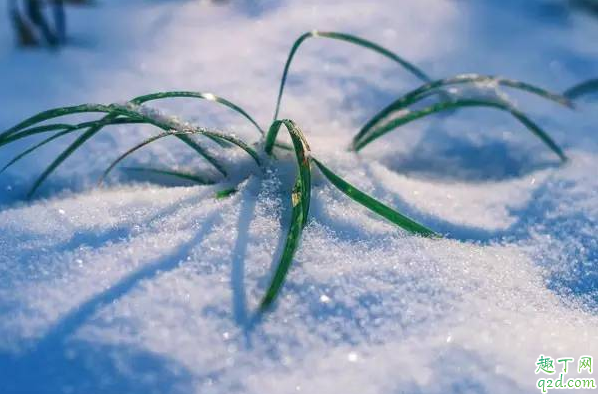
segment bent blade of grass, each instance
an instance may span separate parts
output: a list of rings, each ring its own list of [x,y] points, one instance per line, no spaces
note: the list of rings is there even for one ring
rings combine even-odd
[[[582,96],[589,94],[598,92],[598,78],[594,79],[591,79],[580,83],[566,90],[563,95],[571,99],[576,99]]]
[[[0,168],[0,174],[6,170],[20,160],[24,158],[24,157],[56,139],[72,132],[72,130],[66,130],[57,133],[47,138],[22,152],[9,161],[1,170]]]
[[[160,169],[148,167],[121,167],[122,170],[132,172],[144,173],[162,175],[171,176],[186,180],[192,181],[198,184],[203,185],[210,185],[215,184],[215,181],[203,177],[197,174],[182,171],[165,169]]]
[[[124,124],[143,123],[140,121],[135,119],[125,118],[112,118],[104,117],[102,120],[90,121],[72,125],[73,124],[53,124],[34,127],[19,131],[6,138],[0,142],[0,146],[8,144],[24,138],[38,134],[64,129],[66,131],[73,132],[82,129],[95,126],[101,123],[105,126],[106,125]]]
[[[265,134],[264,130],[259,125],[243,108],[228,100],[210,93],[186,91],[170,91],[166,92],[162,92],[145,95],[134,98],[131,102],[137,104],[142,104],[151,101],[169,98],[197,98],[215,102],[223,105],[229,108],[243,116],[251,123],[252,123],[261,135]]]
[[[493,76],[474,74],[462,74],[452,77],[438,80],[425,84],[397,99],[375,115],[365,124],[354,138],[354,143],[363,138],[367,133],[395,111],[401,110],[429,96],[439,89],[449,86],[462,84],[477,83],[484,83],[501,85],[520,90],[530,93],[572,109],[573,104],[566,94],[560,94],[551,92],[543,88],[524,82],[512,79],[497,76]]]
[[[99,104],[85,104],[74,106],[57,108],[41,112],[23,121],[9,129],[1,133],[0,134],[0,141],[19,131],[47,120],[68,115],[79,113],[89,113],[100,112],[107,113],[112,112],[111,106]]]
[[[370,143],[398,127],[432,114],[456,108],[473,107],[485,107],[498,109],[509,113],[535,135],[547,146],[558,155],[563,162],[568,159],[560,147],[554,142],[550,136],[524,114],[506,103],[496,101],[482,100],[464,99],[447,102],[443,102],[435,104],[421,110],[410,112],[399,118],[391,120],[386,124],[378,128],[371,131],[366,137],[354,144],[354,150],[358,151],[362,149]]]
[[[200,134],[212,139],[216,139],[233,144],[242,149],[251,156],[258,165],[260,165],[260,158],[256,151],[239,139],[235,137],[202,128],[173,125],[164,122],[158,119],[155,119],[128,107],[120,105],[122,106],[113,106],[113,111],[118,114],[135,118],[141,120],[145,123],[153,125],[165,131],[175,130],[178,132],[170,134],[181,137],[196,134]]]
[[[38,126],[15,132],[0,141],[0,146],[6,145],[10,143],[14,142],[20,139],[24,138],[38,134],[55,131],[61,130],[68,131],[73,130],[76,126],[69,124],[64,124],[53,124]]]
[[[113,170],[115,166],[127,157],[136,151],[160,139],[170,136],[178,137],[187,143],[199,147],[199,149],[204,149],[190,138],[190,135],[197,134],[211,135],[216,138],[221,138],[233,143],[241,147],[256,160],[259,166],[259,157],[256,152],[245,144],[235,138],[217,133],[208,131],[204,129],[192,129],[194,130],[182,131],[166,131],[149,138],[131,148],[114,160],[101,176],[97,184],[101,184],[109,173]]]
[[[239,191],[238,190],[236,187],[232,187],[227,189],[221,190],[215,193],[215,198],[218,199],[223,199],[232,195]]]
[[[336,187],[345,194],[355,201],[410,233],[417,234],[426,237],[442,237],[432,230],[391,208],[360,190],[337,175],[330,169],[314,158],[311,159],[317,166],[325,177]]]
[[[176,135],[176,137],[193,149],[197,153],[204,158],[211,164],[224,176],[228,176],[228,173],[224,167],[214,156],[210,154],[208,150],[195,141],[188,135],[181,134],[183,135]]]
[[[373,51],[397,63],[418,78],[424,82],[430,82],[431,80],[423,71],[411,63],[407,61],[393,52],[375,43],[357,36],[338,32],[326,32],[314,30],[303,34],[295,41],[287,58],[280,84],[273,121],[277,120],[280,108],[283,93],[291,63],[298,49],[303,42],[309,38],[316,37],[338,40],[350,43]]]
[[[34,184],[28,193],[26,198],[31,198],[38,188],[53,171],[65,160],[77,149],[93,136],[104,126],[99,125],[98,126],[92,127],[88,129],[82,134],[53,161],[36,180]]]
[[[294,122],[287,120],[281,121],[288,130],[292,140],[298,168],[298,172],[291,196],[292,209],[291,220],[282,254],[268,288],[260,304],[259,310],[264,311],[268,309],[276,299],[283,285],[293,260],[294,255],[298,247],[303,229],[307,223],[311,194],[311,182],[310,155],[309,147],[301,131]]]
[[[53,161],[36,180],[34,184],[28,193],[26,198],[31,198],[36,191],[52,172],[76,150],[101,130],[105,126],[117,121],[120,121],[118,117],[119,115],[123,115],[123,113],[115,112],[115,106],[100,106],[108,110],[110,113],[100,120],[92,123],[93,125],[90,127],[82,134]],[[138,123],[143,123],[141,118],[132,118]]]

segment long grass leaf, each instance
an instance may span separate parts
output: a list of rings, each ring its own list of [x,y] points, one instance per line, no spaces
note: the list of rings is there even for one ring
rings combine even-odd
[[[141,121],[135,119],[125,118],[104,117],[102,120],[90,121],[72,125],[73,124],[52,124],[33,127],[21,130],[0,141],[0,146],[8,144],[24,138],[43,133],[60,130],[63,130],[71,132],[90,127],[94,127],[102,122],[104,126],[108,125],[142,123]]]
[[[303,34],[295,41],[287,58],[280,84],[273,120],[277,120],[280,108],[282,97],[287,79],[291,63],[298,49],[303,42],[309,38],[325,38],[347,42],[373,51],[397,63],[411,73],[424,82],[428,82],[432,80],[420,69],[411,63],[407,61],[393,52],[375,43],[357,36],[338,32],[327,32],[314,30]]]
[[[50,119],[78,113],[85,113],[102,112],[107,113],[112,112],[111,106],[109,106],[98,104],[84,104],[75,106],[57,108],[41,112],[23,121],[9,129],[1,133],[0,134],[0,141],[5,138],[21,130]]]
[[[233,110],[246,118],[249,122],[253,124],[260,134],[265,135],[264,131],[254,119],[243,108],[228,100],[210,93],[195,92],[189,91],[169,91],[167,92],[162,92],[145,95],[134,98],[131,102],[137,104],[142,104],[151,101],[169,98],[197,98],[215,102],[223,105]]]
[[[208,150],[192,139],[189,135],[182,134],[180,135],[176,135],[176,137],[193,149],[197,153],[204,158],[211,164],[224,176],[228,176],[228,172],[220,162],[211,154],[210,154]]]
[[[235,187],[231,188],[229,188],[222,190],[221,190],[215,193],[215,198],[218,199],[222,199],[230,196],[238,192],[238,189]]]
[[[382,121],[393,113],[401,110],[422,100],[442,88],[454,85],[475,83],[494,84],[508,87],[524,91],[555,102],[561,105],[571,108],[573,105],[570,99],[564,93],[563,95],[552,92],[540,87],[520,81],[503,77],[473,74],[463,74],[449,78],[437,80],[423,85],[396,100],[375,115],[365,124],[354,138],[354,142],[357,142],[365,136],[369,131],[377,126]]]
[[[213,132],[203,129],[191,129],[186,131],[173,131],[169,130],[151,137],[134,146],[121,155],[109,165],[102,175],[98,183],[101,184],[106,177],[114,168],[117,164],[136,151],[156,141],[166,137],[172,136],[180,138],[187,143],[194,144],[196,143],[189,139],[189,136],[195,134],[201,134],[214,136],[216,138],[221,138],[233,143],[242,148],[256,160],[259,165],[259,157],[255,151],[239,140],[232,137]],[[202,150],[201,146],[197,145]]]
[[[563,95],[571,99],[576,99],[582,96],[589,94],[598,92],[598,78],[594,79],[591,79],[578,84],[566,90]]]
[[[109,112],[109,114],[100,120],[92,123],[93,125],[84,132],[55,159],[36,180],[33,186],[26,197],[31,198],[36,191],[52,172],[89,139],[99,132],[102,128],[118,119],[118,113]],[[109,106],[105,108],[113,108]],[[137,121],[141,119],[133,119]]]
[[[276,299],[285,280],[293,260],[294,255],[298,247],[303,229],[307,223],[311,196],[311,180],[310,157],[309,147],[301,131],[294,122],[287,120],[282,120],[281,123],[285,125],[290,135],[292,140],[298,167],[298,173],[292,193],[291,197],[292,209],[291,220],[282,254],[274,274],[263,298],[260,304],[260,311],[266,311]]]
[[[165,120],[153,118],[140,112],[132,102],[130,105],[122,106],[113,106],[114,113],[135,118],[141,120],[145,123],[153,125],[165,131],[176,130],[177,132],[172,134],[176,136],[183,136],[193,134],[200,134],[209,138],[221,140],[232,144],[242,149],[251,156],[258,165],[260,165],[260,158],[256,151],[239,139],[235,137],[217,132],[208,130],[204,128],[193,127],[171,123]]]
[[[365,207],[383,217],[398,226],[409,232],[427,237],[439,237],[438,234],[421,224],[389,207],[376,199],[363,192],[337,175],[327,167],[317,160],[312,158],[313,161],[318,167],[324,176],[337,188],[352,199]]]
[[[401,126],[413,121],[435,113],[457,108],[472,107],[485,107],[498,109],[509,113],[520,122],[554,152],[557,154],[562,161],[566,161],[567,157],[559,146],[554,142],[550,136],[524,114],[506,103],[495,101],[464,99],[447,102],[443,102],[435,104],[421,110],[410,112],[401,117],[394,119],[383,125],[371,131],[366,137],[359,141],[354,145],[354,149],[358,151],[362,149],[370,143],[389,132]]]
[[[197,174],[176,170],[165,169],[161,169],[146,167],[122,167],[121,169],[125,171],[143,173],[162,175],[171,176],[186,180],[192,181],[198,184],[203,185],[210,185],[215,183],[215,181],[209,179],[201,176]]]
[[[56,133],[22,152],[9,161],[1,170],[0,168],[0,173],[4,172],[4,171],[29,154],[35,151],[45,145],[60,137],[73,132],[70,130],[67,130]]]
[[[27,196],[30,199],[39,187],[52,172],[78,148],[94,135],[103,126],[97,126],[88,129],[82,134],[65,150],[51,163],[35,181]]]

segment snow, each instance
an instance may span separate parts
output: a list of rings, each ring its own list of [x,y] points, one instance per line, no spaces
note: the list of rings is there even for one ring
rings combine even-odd
[[[232,197],[217,201],[212,195],[223,186],[165,186],[129,183],[121,173],[106,188],[92,188],[100,172],[118,155],[158,130],[132,125],[116,127],[95,137],[54,174],[35,202],[22,200],[32,180],[69,140],[61,140],[0,176],[0,388],[2,393],[502,393],[535,392],[535,362],[540,354],[561,357],[598,356],[598,230],[596,102],[583,101],[574,112],[510,90],[506,92],[565,148],[570,160],[565,166],[508,114],[472,109],[413,123],[356,156],[343,150],[365,119],[400,93],[416,86],[418,82],[394,65],[346,44],[315,38],[300,47],[283,100],[282,116],[294,119],[306,133],[314,155],[352,183],[449,237],[438,241],[409,236],[356,205],[316,174],[310,220],[277,308],[259,320],[254,313],[284,239],[294,169],[291,158],[284,156],[261,172],[241,150],[226,150],[228,168],[250,176]],[[153,91],[196,90],[215,93],[241,105],[264,126],[271,118],[283,64],[294,38],[313,29],[346,31],[378,41],[438,77],[467,72],[504,75],[560,90],[598,73],[597,51],[588,41],[598,30],[595,17],[550,0],[469,3],[443,0],[384,1],[223,3],[136,0],[99,2],[97,7],[70,10],[74,44],[59,52],[19,51],[11,47],[9,26],[0,26],[0,130],[39,110],[84,102],[118,102]],[[155,103],[162,112],[203,127],[214,127],[255,142],[259,136],[242,118],[208,102],[177,100]],[[132,162],[205,167],[181,142],[164,140],[137,152]],[[21,147],[2,147],[2,159],[9,160]]]

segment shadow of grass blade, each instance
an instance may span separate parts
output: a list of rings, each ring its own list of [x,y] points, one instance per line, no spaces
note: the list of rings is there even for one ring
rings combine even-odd
[[[182,171],[165,169],[161,169],[146,167],[122,167],[122,170],[130,172],[146,173],[151,174],[163,175],[170,176],[186,180],[192,181],[198,184],[203,185],[211,185],[215,183],[214,181],[196,174]]]
[[[598,78],[594,79],[591,79],[580,83],[566,90],[563,95],[571,99],[576,99],[582,96],[594,93],[598,93]]]
[[[162,92],[145,95],[134,98],[131,102],[135,104],[142,104],[151,101],[172,98],[194,98],[203,99],[221,104],[229,108],[238,113],[248,120],[258,131],[262,135],[266,134],[264,131],[259,125],[243,108],[228,100],[210,93],[195,92],[189,91],[169,91],[167,92]]]
[[[285,125],[292,139],[295,154],[298,168],[298,173],[291,196],[292,210],[291,220],[286,240],[282,254],[273,277],[267,290],[260,304],[259,311],[264,311],[268,309],[276,299],[283,285],[291,265],[295,253],[298,247],[303,229],[307,223],[311,196],[311,180],[310,157],[309,147],[301,131],[292,120],[283,120],[279,122]]]
[[[524,114],[506,103],[496,101],[484,100],[463,99],[449,102],[441,102],[428,107],[421,110],[410,112],[400,118],[394,119],[383,125],[373,130],[366,136],[354,145],[354,149],[358,151],[362,149],[370,143],[391,131],[401,126],[416,120],[442,111],[446,111],[452,109],[470,107],[482,107],[493,108],[504,111],[509,113],[535,135],[547,146],[558,155],[562,161],[566,161],[567,157],[559,146],[554,142],[550,136]]]
[[[474,74],[463,74],[452,77],[438,80],[425,84],[397,99],[375,115],[365,124],[354,138],[353,145],[361,139],[371,130],[376,127],[386,118],[394,112],[401,110],[420,101],[446,87],[455,85],[475,83],[495,84],[508,87],[526,92],[567,107],[572,108],[573,104],[569,98],[564,94],[562,95],[528,83],[512,79],[502,77]]]
[[[309,38],[325,38],[347,42],[373,51],[397,63],[418,78],[424,82],[430,82],[431,80],[423,71],[411,63],[407,61],[393,52],[375,43],[357,36],[339,32],[327,32],[314,30],[303,34],[294,42],[286,61],[279,89],[273,120],[277,120],[279,114],[282,97],[286,83],[291,63],[298,49],[303,42]]]
[[[63,107],[57,108],[41,112],[23,121],[9,129],[1,133],[0,134],[0,142],[4,139],[19,131],[47,120],[68,115],[79,113],[93,113],[102,112],[107,113],[112,112],[112,108],[109,106],[98,104],[84,104],[79,106]]]
[[[341,178],[317,160],[312,158],[313,161],[317,166],[325,177],[336,187],[345,194],[355,201],[405,230],[411,233],[427,237],[441,237],[439,234],[391,208],[363,192]]]
[[[58,138],[72,132],[72,130],[66,130],[57,133],[47,138],[22,152],[9,161],[1,170],[0,168],[0,173],[4,172],[4,171],[17,162],[29,154]]]

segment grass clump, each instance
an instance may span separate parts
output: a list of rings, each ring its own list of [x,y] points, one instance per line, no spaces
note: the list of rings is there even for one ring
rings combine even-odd
[[[55,158],[35,181],[28,195],[32,196],[53,171],[81,146],[106,127],[127,124],[148,124],[158,128],[160,133],[137,144],[122,154],[106,169],[100,181],[125,159],[141,148],[167,137],[178,138],[219,172],[219,180],[199,174],[168,169],[125,167],[126,171],[172,176],[204,185],[223,183],[230,176],[225,166],[204,147],[208,139],[217,143],[222,150],[232,146],[244,150],[260,169],[266,161],[274,160],[274,149],[291,152],[296,160],[297,174],[290,195],[292,211],[285,242],[269,285],[260,303],[259,312],[268,309],[276,300],[291,267],[294,255],[300,243],[302,232],[308,222],[312,187],[312,172],[317,169],[331,184],[354,201],[406,231],[424,237],[437,238],[439,234],[381,202],[349,183],[313,155],[304,134],[296,123],[289,119],[278,119],[284,89],[292,61],[300,45],[309,38],[322,38],[346,42],[375,52],[391,60],[423,82],[422,86],[400,97],[372,117],[354,136],[350,149],[358,152],[369,144],[403,125],[439,112],[471,107],[491,108],[508,113],[561,158],[566,161],[565,153],[547,133],[524,113],[502,98],[462,97],[450,92],[450,86],[463,85],[474,87],[506,87],[524,91],[567,107],[572,107],[571,100],[597,87],[595,81],[573,88],[561,95],[524,82],[500,77],[466,74],[444,79],[434,80],[414,65],[387,49],[365,39],[345,33],[312,31],[302,35],[294,42],[285,64],[280,84],[273,121],[269,128],[263,128],[240,106],[228,100],[210,93],[183,91],[160,92],[136,97],[123,104],[87,104],[53,109],[36,114],[0,134],[0,147],[38,134],[51,134],[44,139],[11,159],[0,172],[32,153],[42,146],[72,133],[77,133],[77,138]],[[236,112],[254,126],[260,136],[259,144],[251,145],[231,135],[181,122],[163,115],[147,106],[152,101],[182,97],[210,101]],[[76,124],[62,123],[44,123],[57,118],[82,113],[104,115],[99,119]],[[277,137],[282,127],[288,132],[293,145],[278,142]],[[237,192],[237,187],[229,187],[216,193],[215,198],[225,198]],[[437,102],[422,109],[410,108],[428,98],[435,98]]]

